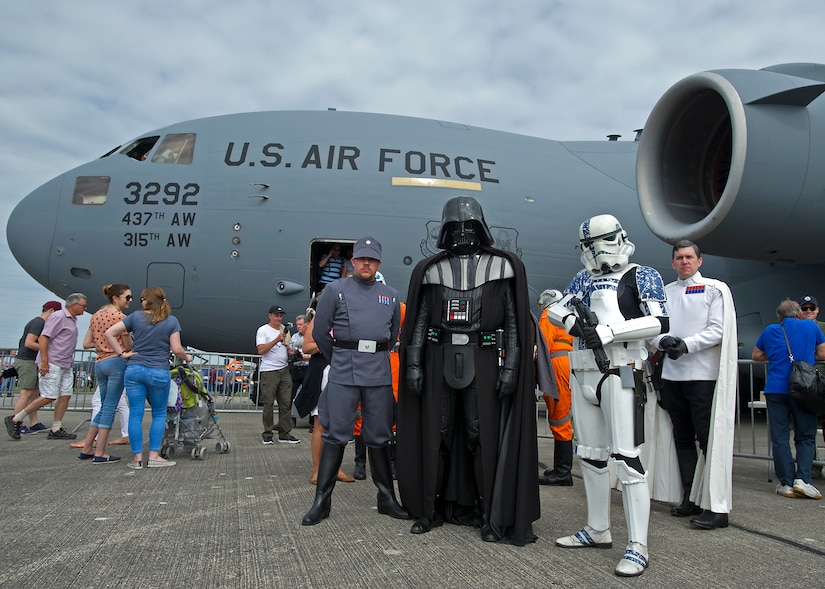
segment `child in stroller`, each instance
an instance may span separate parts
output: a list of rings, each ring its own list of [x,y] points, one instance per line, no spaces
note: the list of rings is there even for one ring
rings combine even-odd
[[[214,401],[204,386],[202,377],[198,371],[187,365],[181,365],[171,369],[171,381],[170,397],[167,409],[167,425],[160,452],[161,457],[171,458],[183,452],[190,452],[192,460],[206,460],[208,455],[207,440],[217,438],[214,448],[217,454],[230,452],[230,444],[225,438],[218,424],[219,417],[215,409]],[[176,388],[178,394],[172,394]]]

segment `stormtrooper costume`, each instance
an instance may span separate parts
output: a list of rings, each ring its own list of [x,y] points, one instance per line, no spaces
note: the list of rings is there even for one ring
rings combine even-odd
[[[562,300],[548,308],[548,318],[575,336],[574,350],[570,353],[572,406],[578,442],[575,451],[581,462],[588,507],[587,525],[577,533],[556,539],[556,545],[567,548],[612,548],[609,511],[611,486],[608,459],[613,457],[615,472],[623,486],[622,496],[628,532],[628,542],[625,553],[614,570],[618,576],[636,576],[643,573],[648,563],[647,545],[650,498],[647,475],[639,457],[641,441],[635,430],[641,426],[643,402],[636,397],[633,370],[641,370],[643,361],[647,358],[646,340],[668,330],[663,279],[655,269],[629,263],[635,249],[617,219],[611,215],[599,215],[587,220],[580,226],[581,259],[585,269],[579,272],[566,289]]]

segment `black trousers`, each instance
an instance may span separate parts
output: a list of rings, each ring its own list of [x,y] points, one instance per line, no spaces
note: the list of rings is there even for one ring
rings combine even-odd
[[[299,388],[303,383],[306,374],[308,370],[308,366],[299,366],[295,364],[290,364],[290,370],[293,384],[292,387],[291,397],[293,401]]]
[[[695,448],[695,441],[698,441],[702,452],[706,454],[710,425],[710,418],[716,381],[677,381],[663,380],[664,388],[662,399],[662,405],[668,412],[672,421],[675,445],[677,449]]]

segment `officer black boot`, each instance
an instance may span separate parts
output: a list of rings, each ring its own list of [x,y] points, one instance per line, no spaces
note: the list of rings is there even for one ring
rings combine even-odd
[[[321,522],[321,520],[329,516],[331,505],[331,497],[343,458],[345,447],[329,443],[324,443],[320,460],[318,474],[315,499],[311,508],[302,519],[302,525],[314,525]]]
[[[396,465],[396,442],[395,435],[393,435],[393,438],[389,446],[390,452],[390,458],[392,478],[393,480],[397,480]]]
[[[572,468],[573,452],[573,445],[572,441],[562,441],[556,440],[554,443],[554,468],[545,476],[539,477],[539,485],[565,486],[573,486]]]
[[[355,442],[355,467],[353,475],[356,480],[366,480],[366,447],[360,435],[354,436]]]
[[[678,517],[687,517],[702,513],[702,509],[690,501],[690,492],[697,461],[697,455],[694,449],[677,448],[676,450],[684,492],[682,502],[677,506],[671,507],[671,515]]]
[[[380,448],[369,448],[369,454],[370,466],[373,480],[378,490],[377,501],[378,513],[385,514],[397,519],[410,519],[409,513],[397,501],[395,496],[390,461],[389,447],[385,446]]]

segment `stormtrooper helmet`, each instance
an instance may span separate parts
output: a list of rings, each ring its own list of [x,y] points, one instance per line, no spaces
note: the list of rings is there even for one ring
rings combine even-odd
[[[377,271],[375,275],[375,281],[384,284],[386,284],[385,278],[384,278],[382,273],[378,271]]]
[[[627,235],[619,222],[613,215],[604,214],[595,216],[583,222],[579,230],[582,264],[592,275],[596,276],[619,271],[629,264],[629,259],[635,251],[635,245],[627,239]]]
[[[559,290],[553,289],[547,289],[542,292],[539,297],[537,301],[538,306],[541,311],[543,311],[550,306],[562,299],[563,295]]]

